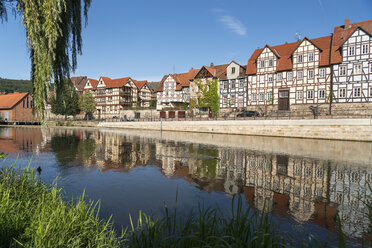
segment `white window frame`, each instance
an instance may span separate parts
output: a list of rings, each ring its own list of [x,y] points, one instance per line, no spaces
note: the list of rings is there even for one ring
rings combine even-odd
[[[293,72],[291,71],[289,72],[287,72],[287,81],[293,81]]]
[[[273,59],[269,59],[268,62],[268,66],[271,67],[273,66],[273,61],[274,63]]]
[[[303,63],[303,54],[299,54],[298,56],[297,54],[297,63]]]
[[[267,92],[267,100],[270,101],[274,98],[272,98],[273,96],[272,92]]]
[[[302,90],[298,90],[297,92],[296,90],[296,99],[298,100],[302,100],[303,98],[303,91]]]
[[[251,96],[251,101],[257,101],[257,94],[253,93]]]
[[[262,102],[265,100],[265,93],[261,93],[263,92],[259,93],[259,101]]]
[[[260,75],[260,79],[259,82],[260,84],[265,83],[265,75]]]
[[[308,70],[308,75],[309,79],[313,79],[314,77],[314,70],[312,69],[310,70]]]
[[[274,75],[273,74],[269,74],[268,77],[268,82],[273,82]]]
[[[362,74],[362,65],[360,64],[354,64],[353,69],[354,75],[357,75]]]
[[[361,51],[362,49],[361,53],[364,55],[368,54],[369,52],[369,44],[367,43],[363,43],[361,47]]]
[[[314,60],[314,55],[315,57],[314,52],[309,52],[308,59],[309,62],[313,62]]]
[[[303,78],[303,71],[297,71],[297,78],[298,80],[302,80]],[[300,75],[301,75],[301,76],[300,77]]]
[[[339,88],[339,98],[346,98],[347,92],[347,88]]]
[[[353,97],[361,97],[362,93],[362,91],[361,87],[356,87],[354,88],[353,89]]]
[[[282,73],[277,73],[277,80],[278,82],[282,81]]]
[[[312,99],[310,100],[314,99],[314,90],[307,90],[307,99]]]
[[[265,66],[265,60],[261,60],[260,63],[260,68],[264,68]]]
[[[319,90],[318,91],[318,98],[321,99],[325,99],[325,90],[323,89]]]
[[[354,56],[355,54],[355,46],[349,46],[348,49],[348,55],[350,56]]]
[[[252,76],[252,84],[256,84],[257,82],[257,77],[256,76]]]
[[[320,68],[319,71],[319,77],[321,78],[325,78],[326,74],[326,69],[324,68]]]
[[[347,74],[347,67],[345,66],[340,66],[340,76],[346,76]]]

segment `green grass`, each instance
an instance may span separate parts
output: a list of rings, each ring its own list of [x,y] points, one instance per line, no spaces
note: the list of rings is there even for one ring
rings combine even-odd
[[[3,166],[0,173],[0,247],[122,247],[123,239],[123,235],[119,238],[112,227],[112,222],[100,220],[98,216],[99,210],[99,203],[86,202],[83,196],[70,202],[63,201],[61,189],[54,186],[50,187],[40,182],[36,173],[32,169],[16,170],[12,167],[5,167]]]

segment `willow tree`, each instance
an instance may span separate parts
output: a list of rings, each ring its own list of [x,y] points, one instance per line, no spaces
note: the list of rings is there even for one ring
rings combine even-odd
[[[87,24],[87,13],[92,0],[0,0],[0,19],[6,22],[9,10],[15,15],[21,16],[26,30],[27,44],[30,52],[31,64],[31,79],[33,83],[33,96],[36,110],[40,115],[42,121],[44,121],[45,111],[51,81],[54,81],[56,85],[56,95],[60,92],[64,83],[63,78],[69,77],[70,72],[76,70],[77,60],[77,55],[82,53],[82,39],[81,35],[82,25],[82,4],[85,20],[85,24]]]

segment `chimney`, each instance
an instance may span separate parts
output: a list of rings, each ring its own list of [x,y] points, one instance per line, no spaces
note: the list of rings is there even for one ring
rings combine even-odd
[[[351,28],[350,27],[350,19],[345,19],[344,28],[345,29]]]
[[[212,63],[211,62],[210,67],[214,67],[214,64]]]
[[[191,67],[189,71],[190,72],[195,69],[192,67]]]

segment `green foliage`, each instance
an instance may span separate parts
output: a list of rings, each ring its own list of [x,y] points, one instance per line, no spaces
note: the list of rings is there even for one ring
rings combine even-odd
[[[79,100],[79,106],[81,110],[82,111],[86,114],[92,114],[95,112],[96,108],[96,102],[93,96],[89,90],[87,91],[85,91],[81,96]]]
[[[74,116],[80,112],[79,103],[79,98],[72,83],[70,79],[64,79],[64,83],[58,86],[54,96],[52,97],[51,101],[52,113],[56,114],[57,115],[64,115],[66,120],[67,119],[67,115],[72,115]]]
[[[18,170],[14,170],[14,164],[11,168],[3,166],[0,172],[0,247],[122,247],[124,235],[118,237],[110,220],[106,222],[99,219],[100,202],[95,203],[91,201],[86,202],[84,194],[79,198],[66,203],[63,199],[62,189],[55,186],[49,187],[40,181],[38,176],[32,169]]]
[[[32,92],[33,90],[32,82],[28,80],[20,80],[4,79],[0,79],[0,92]]]
[[[157,101],[155,100],[151,100],[150,104],[150,108],[156,108],[157,104]]]
[[[41,120],[44,122],[45,115],[44,111],[47,104],[47,99],[52,78],[58,86],[64,83],[63,78],[68,77],[70,72],[76,69],[77,59],[77,55],[81,54],[82,42],[81,34],[82,10],[82,2],[84,2],[84,15],[87,21],[87,12],[92,0],[0,0],[0,19],[7,20],[7,12],[10,10],[22,16],[22,20],[26,30],[27,42],[30,52],[32,68],[33,96],[35,104],[35,108],[41,116]]]
[[[207,80],[207,84],[202,84],[200,80],[196,80],[195,82],[200,89],[201,90],[201,94],[198,98],[199,103],[199,107],[207,107],[211,108],[214,117],[217,116],[219,109],[219,102],[218,87],[218,83],[217,79],[213,79],[215,80]]]

